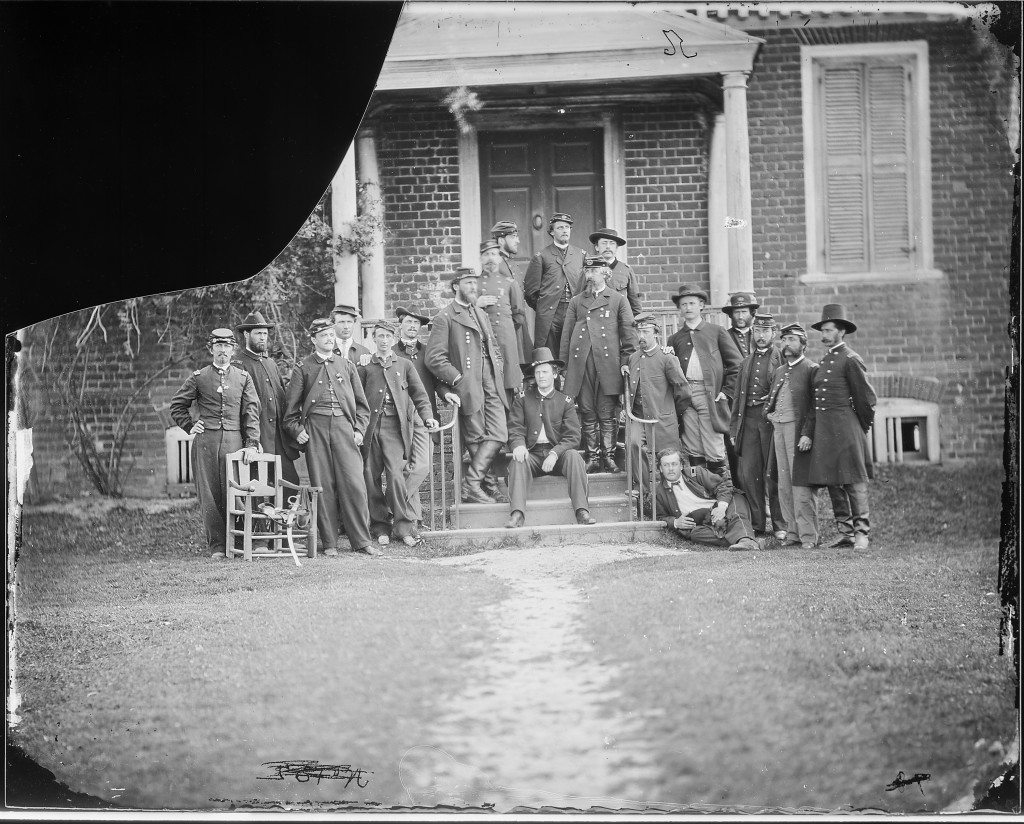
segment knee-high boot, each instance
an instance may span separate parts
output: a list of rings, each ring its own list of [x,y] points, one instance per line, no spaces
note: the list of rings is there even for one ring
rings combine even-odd
[[[470,447],[472,459],[466,471],[462,486],[462,498],[465,503],[496,503],[495,499],[486,493],[481,486],[481,482],[484,477],[492,459],[500,447],[500,441],[485,441]]]
[[[615,419],[600,421],[600,432],[602,445],[601,472],[617,473],[621,471],[615,462],[615,453],[617,445],[617,437],[618,421]]]
[[[587,462],[585,471],[590,474],[596,473],[601,471],[600,453],[600,445],[599,440],[600,436],[599,421],[595,420],[583,423],[583,440],[584,454]]]

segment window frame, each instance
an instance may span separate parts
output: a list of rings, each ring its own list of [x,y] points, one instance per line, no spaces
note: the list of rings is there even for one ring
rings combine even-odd
[[[801,46],[801,94],[804,146],[805,211],[807,271],[799,280],[804,283],[885,282],[920,282],[940,279],[944,274],[934,268],[933,250],[930,133],[929,55],[927,40],[877,43]],[[910,226],[910,234],[916,238],[918,261],[914,269],[838,273],[826,271],[821,251],[826,233],[820,208],[824,195],[822,175],[823,146],[819,115],[819,94],[816,82],[817,66],[872,58],[907,59],[911,62],[911,97],[908,110],[913,120],[909,164],[911,171],[908,193],[912,203],[911,210],[917,217],[915,224]]]

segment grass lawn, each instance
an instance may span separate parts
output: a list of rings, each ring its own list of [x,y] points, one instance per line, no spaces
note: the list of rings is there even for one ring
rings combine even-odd
[[[88,517],[58,511],[26,513],[16,578],[18,719],[10,738],[72,789],[135,808],[227,808],[220,800],[408,804],[398,767],[411,747],[451,748],[437,722],[468,685],[486,695],[501,669],[488,663],[516,621],[517,583],[487,573],[494,566],[429,563],[439,548],[394,546],[383,561],[355,554],[332,559],[215,562],[201,554],[201,526],[193,503],[164,512],[117,508]],[[590,673],[606,663],[615,680],[599,697],[599,712],[628,721],[634,741],[604,742],[603,753],[618,764],[640,750],[651,756],[639,782],[649,803],[762,807],[870,808],[897,811],[942,810],[999,770],[995,740],[1008,747],[1013,737],[1015,680],[1010,659],[997,657],[999,608],[996,586],[1000,468],[986,465],[952,469],[905,466],[883,470],[872,486],[872,544],[869,551],[774,549],[753,553],[705,551],[630,557],[630,547],[602,550],[622,561],[578,566],[566,562],[558,574],[583,596],[564,616],[565,656]],[[362,783],[271,781],[263,762],[305,759],[363,770]],[[537,662],[522,648],[523,683],[545,683],[547,629],[532,620]],[[883,791],[899,772],[932,774],[921,790]],[[493,729],[517,730],[544,715],[514,717],[495,706]],[[620,763],[632,781],[629,798],[636,800],[637,772]],[[521,776],[497,774],[495,782],[514,787]],[[506,571],[515,557],[497,552]]]
[[[630,661],[615,685],[644,724],[640,737],[656,746],[660,774],[651,781],[651,799],[702,804],[876,808],[895,811],[940,810],[963,796],[982,775],[996,776],[999,757],[988,749],[996,739],[1006,747],[1013,741],[1015,680],[1011,659],[998,657],[999,600],[996,592],[998,512],[986,519],[964,517],[962,513],[983,512],[998,497],[1000,477],[975,467],[962,472],[904,467],[883,472],[872,488],[874,541],[867,552],[783,549],[747,554],[707,551],[600,566],[579,582],[587,597],[585,631],[598,657],[609,663]],[[883,789],[899,772],[932,774],[922,793],[914,785],[900,794]]]

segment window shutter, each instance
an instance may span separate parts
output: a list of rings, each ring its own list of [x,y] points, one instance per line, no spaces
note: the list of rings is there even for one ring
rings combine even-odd
[[[909,73],[905,65],[874,65],[867,68],[868,112],[870,144],[872,268],[880,271],[909,268],[915,263],[911,237],[909,145],[910,131],[908,120],[909,88]]]

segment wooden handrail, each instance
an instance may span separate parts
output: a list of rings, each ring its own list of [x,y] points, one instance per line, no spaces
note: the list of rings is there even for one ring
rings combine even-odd
[[[634,415],[632,411],[633,401],[629,380],[627,375],[624,384],[624,396],[626,403],[627,426],[626,439],[626,451],[625,470],[627,477],[629,504],[629,518],[633,521],[633,483],[631,437],[631,425],[658,424],[658,419],[645,419]],[[656,513],[657,509],[654,479],[656,470],[655,461],[656,456],[655,445],[656,432],[652,426],[651,436],[648,446],[650,451],[651,465],[649,484],[651,499],[651,511],[652,521],[657,519]],[[643,521],[643,490],[641,485],[638,499],[640,503],[640,520]]]

